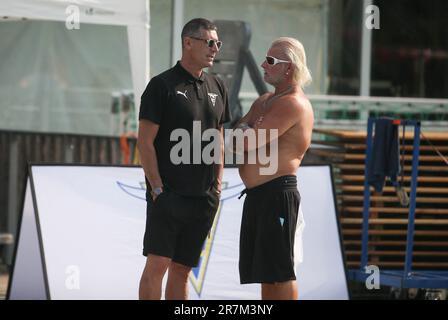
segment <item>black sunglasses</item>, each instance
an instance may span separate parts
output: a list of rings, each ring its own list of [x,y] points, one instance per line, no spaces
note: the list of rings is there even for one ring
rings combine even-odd
[[[215,43],[219,51],[222,45],[222,41],[211,39],[205,39],[194,37],[189,37],[198,40],[200,40],[205,41],[205,42],[209,48],[211,48],[215,46]]]

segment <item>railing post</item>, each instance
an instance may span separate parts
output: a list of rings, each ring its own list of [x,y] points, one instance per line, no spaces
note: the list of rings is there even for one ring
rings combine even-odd
[[[65,136],[63,140],[64,142],[64,159],[65,163],[73,163],[74,161],[74,149],[73,138],[69,137],[70,136]]]
[[[404,276],[405,278],[409,277],[412,270],[412,258],[414,237],[415,223],[416,198],[417,190],[418,165],[419,161],[420,135],[420,122],[416,121],[411,122],[414,126],[414,139],[413,146],[412,169],[411,185],[410,202],[407,236],[406,251],[405,263]]]
[[[368,240],[369,220],[370,198],[370,188],[368,182],[369,172],[369,168],[371,160],[372,147],[373,125],[374,121],[373,117],[368,119],[368,124],[366,142],[367,143],[365,161],[365,168],[364,191],[363,216],[362,233],[362,245],[361,266],[361,270],[364,271],[368,261]]]
[[[19,189],[18,191],[19,175],[19,139],[18,134],[10,134],[9,161],[8,194],[8,218],[7,223],[8,233],[13,234],[13,244],[17,241],[16,237],[17,233],[18,223],[18,197]],[[6,252],[6,263],[11,266],[12,263],[13,249],[14,245],[8,245]]]

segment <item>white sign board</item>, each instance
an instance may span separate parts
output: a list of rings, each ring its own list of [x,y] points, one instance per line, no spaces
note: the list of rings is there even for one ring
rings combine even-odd
[[[138,167],[84,166],[63,166],[33,165],[28,183],[8,295],[9,299],[137,299],[139,282],[146,258],[142,254],[143,238],[146,216],[145,188],[143,170]],[[297,234],[297,239],[303,238],[303,262],[297,266],[299,297],[303,299],[349,299],[330,170],[330,166],[304,166],[298,170],[298,180],[302,201],[301,206],[306,223],[305,229]],[[224,187],[220,206],[210,236],[205,243],[199,266],[190,275],[190,299],[260,299],[260,284],[240,285],[238,269],[239,233],[244,198],[237,199],[244,187],[235,168],[225,168]]]

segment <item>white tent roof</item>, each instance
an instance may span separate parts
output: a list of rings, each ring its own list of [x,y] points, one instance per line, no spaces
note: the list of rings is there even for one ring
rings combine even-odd
[[[0,0],[0,16],[17,19],[64,21],[71,15],[67,8],[72,5],[77,6],[79,10],[80,24],[86,23],[93,24],[116,25],[127,26],[128,42],[134,92],[136,100],[140,97],[148,81],[149,73],[149,8],[147,0],[132,0],[128,1],[118,0]]]

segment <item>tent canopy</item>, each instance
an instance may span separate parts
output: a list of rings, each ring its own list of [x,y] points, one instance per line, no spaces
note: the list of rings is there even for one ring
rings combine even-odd
[[[80,28],[84,24],[91,24],[115,26],[125,26],[127,30],[128,46],[132,79],[132,85],[135,98],[140,97],[148,81],[149,73],[149,8],[147,0],[136,0],[130,1],[112,0],[3,0],[0,3],[0,15],[5,21],[12,20],[18,20],[55,21],[66,22],[68,18],[73,17],[73,11],[79,16]]]

